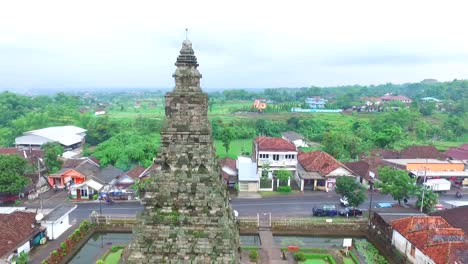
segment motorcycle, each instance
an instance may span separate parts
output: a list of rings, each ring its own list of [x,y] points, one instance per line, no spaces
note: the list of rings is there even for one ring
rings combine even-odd
[[[455,195],[457,199],[458,197],[460,200],[463,196],[463,193],[459,190],[460,191],[457,191]]]
[[[114,202],[112,199],[108,198],[107,200],[106,198],[106,203],[107,205],[111,205],[115,203]]]

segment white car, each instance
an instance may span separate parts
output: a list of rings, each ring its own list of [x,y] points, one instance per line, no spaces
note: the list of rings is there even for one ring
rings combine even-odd
[[[348,200],[346,196],[342,196],[344,197],[340,198],[340,201],[341,205],[347,207],[349,204]]]

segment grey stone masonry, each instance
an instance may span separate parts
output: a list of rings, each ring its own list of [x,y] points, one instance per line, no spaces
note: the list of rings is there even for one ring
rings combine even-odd
[[[145,209],[139,217],[139,222],[134,229],[134,238],[129,247],[129,256],[126,263],[189,263],[194,264],[239,263],[239,230],[235,222],[232,209],[229,204],[226,186],[222,181],[220,168],[217,161],[212,139],[210,123],[207,116],[208,108],[208,96],[200,88],[201,74],[197,71],[198,64],[190,41],[185,40],[176,63],[177,68],[174,75],[176,85],[173,91],[166,94],[166,119],[161,132],[161,145],[155,162],[160,168],[153,174],[144,198],[142,199]]]

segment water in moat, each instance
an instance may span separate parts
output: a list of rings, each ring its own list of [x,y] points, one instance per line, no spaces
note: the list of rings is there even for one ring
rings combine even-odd
[[[87,264],[94,263],[100,258],[114,245],[128,245],[133,237],[133,233],[95,233],[72,259],[68,264]],[[260,246],[260,239],[258,235],[246,235],[244,236],[240,236],[241,246]]]
[[[100,258],[114,245],[127,245],[133,237],[133,233],[95,233],[86,243],[80,250],[73,258],[68,264],[89,264],[94,263]]]

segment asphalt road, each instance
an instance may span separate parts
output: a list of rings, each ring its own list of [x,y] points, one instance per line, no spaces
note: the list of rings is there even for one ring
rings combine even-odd
[[[231,204],[233,208],[239,212],[239,216],[255,216],[259,213],[272,213],[272,217],[311,216],[313,207],[318,207],[325,204],[335,204],[339,209],[339,200],[340,196],[334,193],[315,193],[311,194],[298,196],[284,196],[255,199],[232,199]],[[107,215],[133,216],[144,209],[139,201],[126,201],[124,202],[117,202],[112,205],[108,205],[104,203],[95,202],[77,203],[78,207],[70,214],[70,221],[73,222],[88,218],[93,211],[100,212]],[[468,203],[468,195],[465,195],[463,199],[456,199],[453,195],[448,194],[439,196],[441,202],[447,209],[453,206],[447,202],[455,201]],[[373,207],[380,202],[396,202],[388,195],[383,195],[376,192],[373,196]],[[368,210],[370,199],[367,199],[359,208],[363,210]],[[415,199],[409,201],[410,204],[415,202]]]

